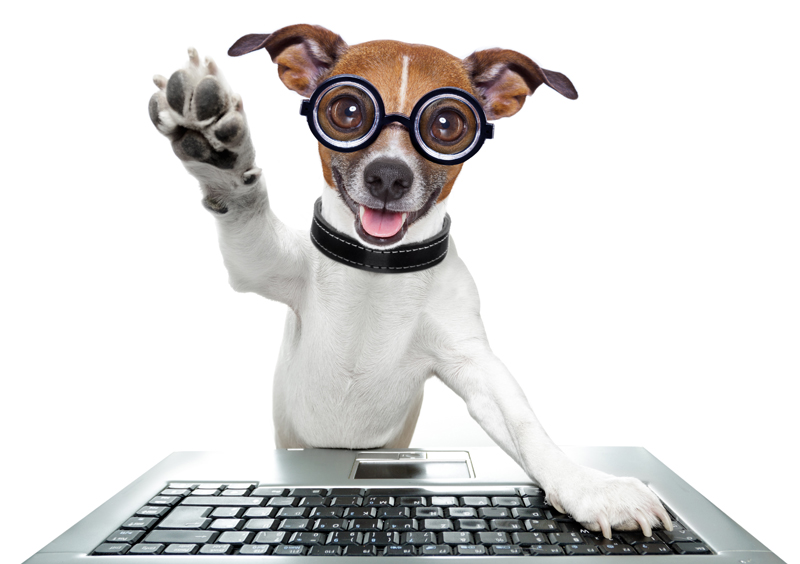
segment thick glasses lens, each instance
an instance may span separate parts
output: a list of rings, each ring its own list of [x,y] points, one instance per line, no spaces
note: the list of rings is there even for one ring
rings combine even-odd
[[[481,121],[478,113],[472,103],[465,98],[451,94],[443,94],[429,99],[419,108],[414,124],[415,134],[419,143],[424,151],[431,156],[445,161],[456,160],[472,151],[479,140]]]
[[[330,144],[341,150],[358,147],[378,130],[379,121],[376,109],[377,103],[372,93],[356,83],[346,82],[341,82],[332,85],[317,98],[314,110],[314,120],[318,130]]]

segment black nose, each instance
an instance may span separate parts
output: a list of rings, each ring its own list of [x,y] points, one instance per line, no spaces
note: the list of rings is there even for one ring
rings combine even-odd
[[[392,159],[382,159],[371,162],[364,170],[364,181],[371,194],[383,202],[399,199],[405,195],[411,187],[414,176],[412,171],[403,161]]]

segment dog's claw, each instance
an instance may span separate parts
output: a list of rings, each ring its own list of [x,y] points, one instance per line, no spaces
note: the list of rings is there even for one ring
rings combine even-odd
[[[205,64],[207,68],[209,73],[212,75],[218,75],[219,70],[217,65],[215,61],[210,57],[206,57],[205,60]]]
[[[612,540],[612,530],[609,522],[605,515],[606,514],[601,514],[598,518],[598,524],[600,528],[602,535],[607,539]]]
[[[189,47],[188,49],[188,53],[189,59],[192,65],[195,66],[199,66],[200,62],[199,55],[197,51],[194,47]]]
[[[153,81],[156,86],[161,90],[165,90],[165,89],[167,85],[167,79],[163,76],[159,74],[157,74],[153,76]]]
[[[648,520],[645,516],[641,511],[637,510],[634,515],[635,520],[639,525],[641,529],[644,536],[648,537],[652,536],[652,530],[648,522]]]
[[[257,181],[260,177],[262,173],[262,169],[258,167],[254,167],[243,174],[243,180],[245,184],[252,184]]]

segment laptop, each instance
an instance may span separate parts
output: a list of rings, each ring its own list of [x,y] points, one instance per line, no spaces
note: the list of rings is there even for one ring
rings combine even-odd
[[[175,452],[27,560],[25,564],[148,564],[174,562],[218,564],[239,562],[340,561],[366,557],[396,559],[402,562],[427,558],[507,562],[512,558],[551,556],[555,562],[594,561],[609,563],[672,562],[679,564],[775,564],[783,562],[642,447],[576,447],[564,449],[574,460],[613,474],[640,477],[662,500],[673,518],[673,531],[656,530],[650,538],[639,532],[615,532],[610,542],[547,505],[545,494],[508,456],[495,447],[484,447],[465,450],[386,449],[362,451],[314,449],[267,450],[253,453]]]

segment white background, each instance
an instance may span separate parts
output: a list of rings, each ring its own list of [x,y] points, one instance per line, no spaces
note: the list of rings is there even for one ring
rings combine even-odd
[[[2,17],[2,294],[2,413],[3,561],[20,562],[174,450],[272,449],[271,376],[282,331],[284,306],[228,288],[212,219],[200,205],[200,191],[147,118],[153,73],[169,74],[184,63],[187,45],[214,56],[244,101],[274,209],[286,223],[305,230],[322,183],[315,143],[298,111],[300,98],[283,87],[265,51],[230,60],[226,49],[240,36],[302,22],[323,24],[353,43],[382,38],[432,44],[462,57],[482,47],[512,48],[573,79],[581,98],[571,102],[543,86],[516,117],[496,123],[496,136],[464,169],[449,200],[455,240],[481,291],[483,317],[494,350],[515,374],[554,440],[563,445],[643,445],[785,560],[796,543],[791,508],[799,503],[794,462],[798,428],[796,379],[800,374],[800,307],[797,16],[790,2],[617,2],[395,2],[383,13],[375,2],[162,2],[59,2],[6,5]],[[413,446],[449,447],[490,442],[451,393],[431,381]]]

